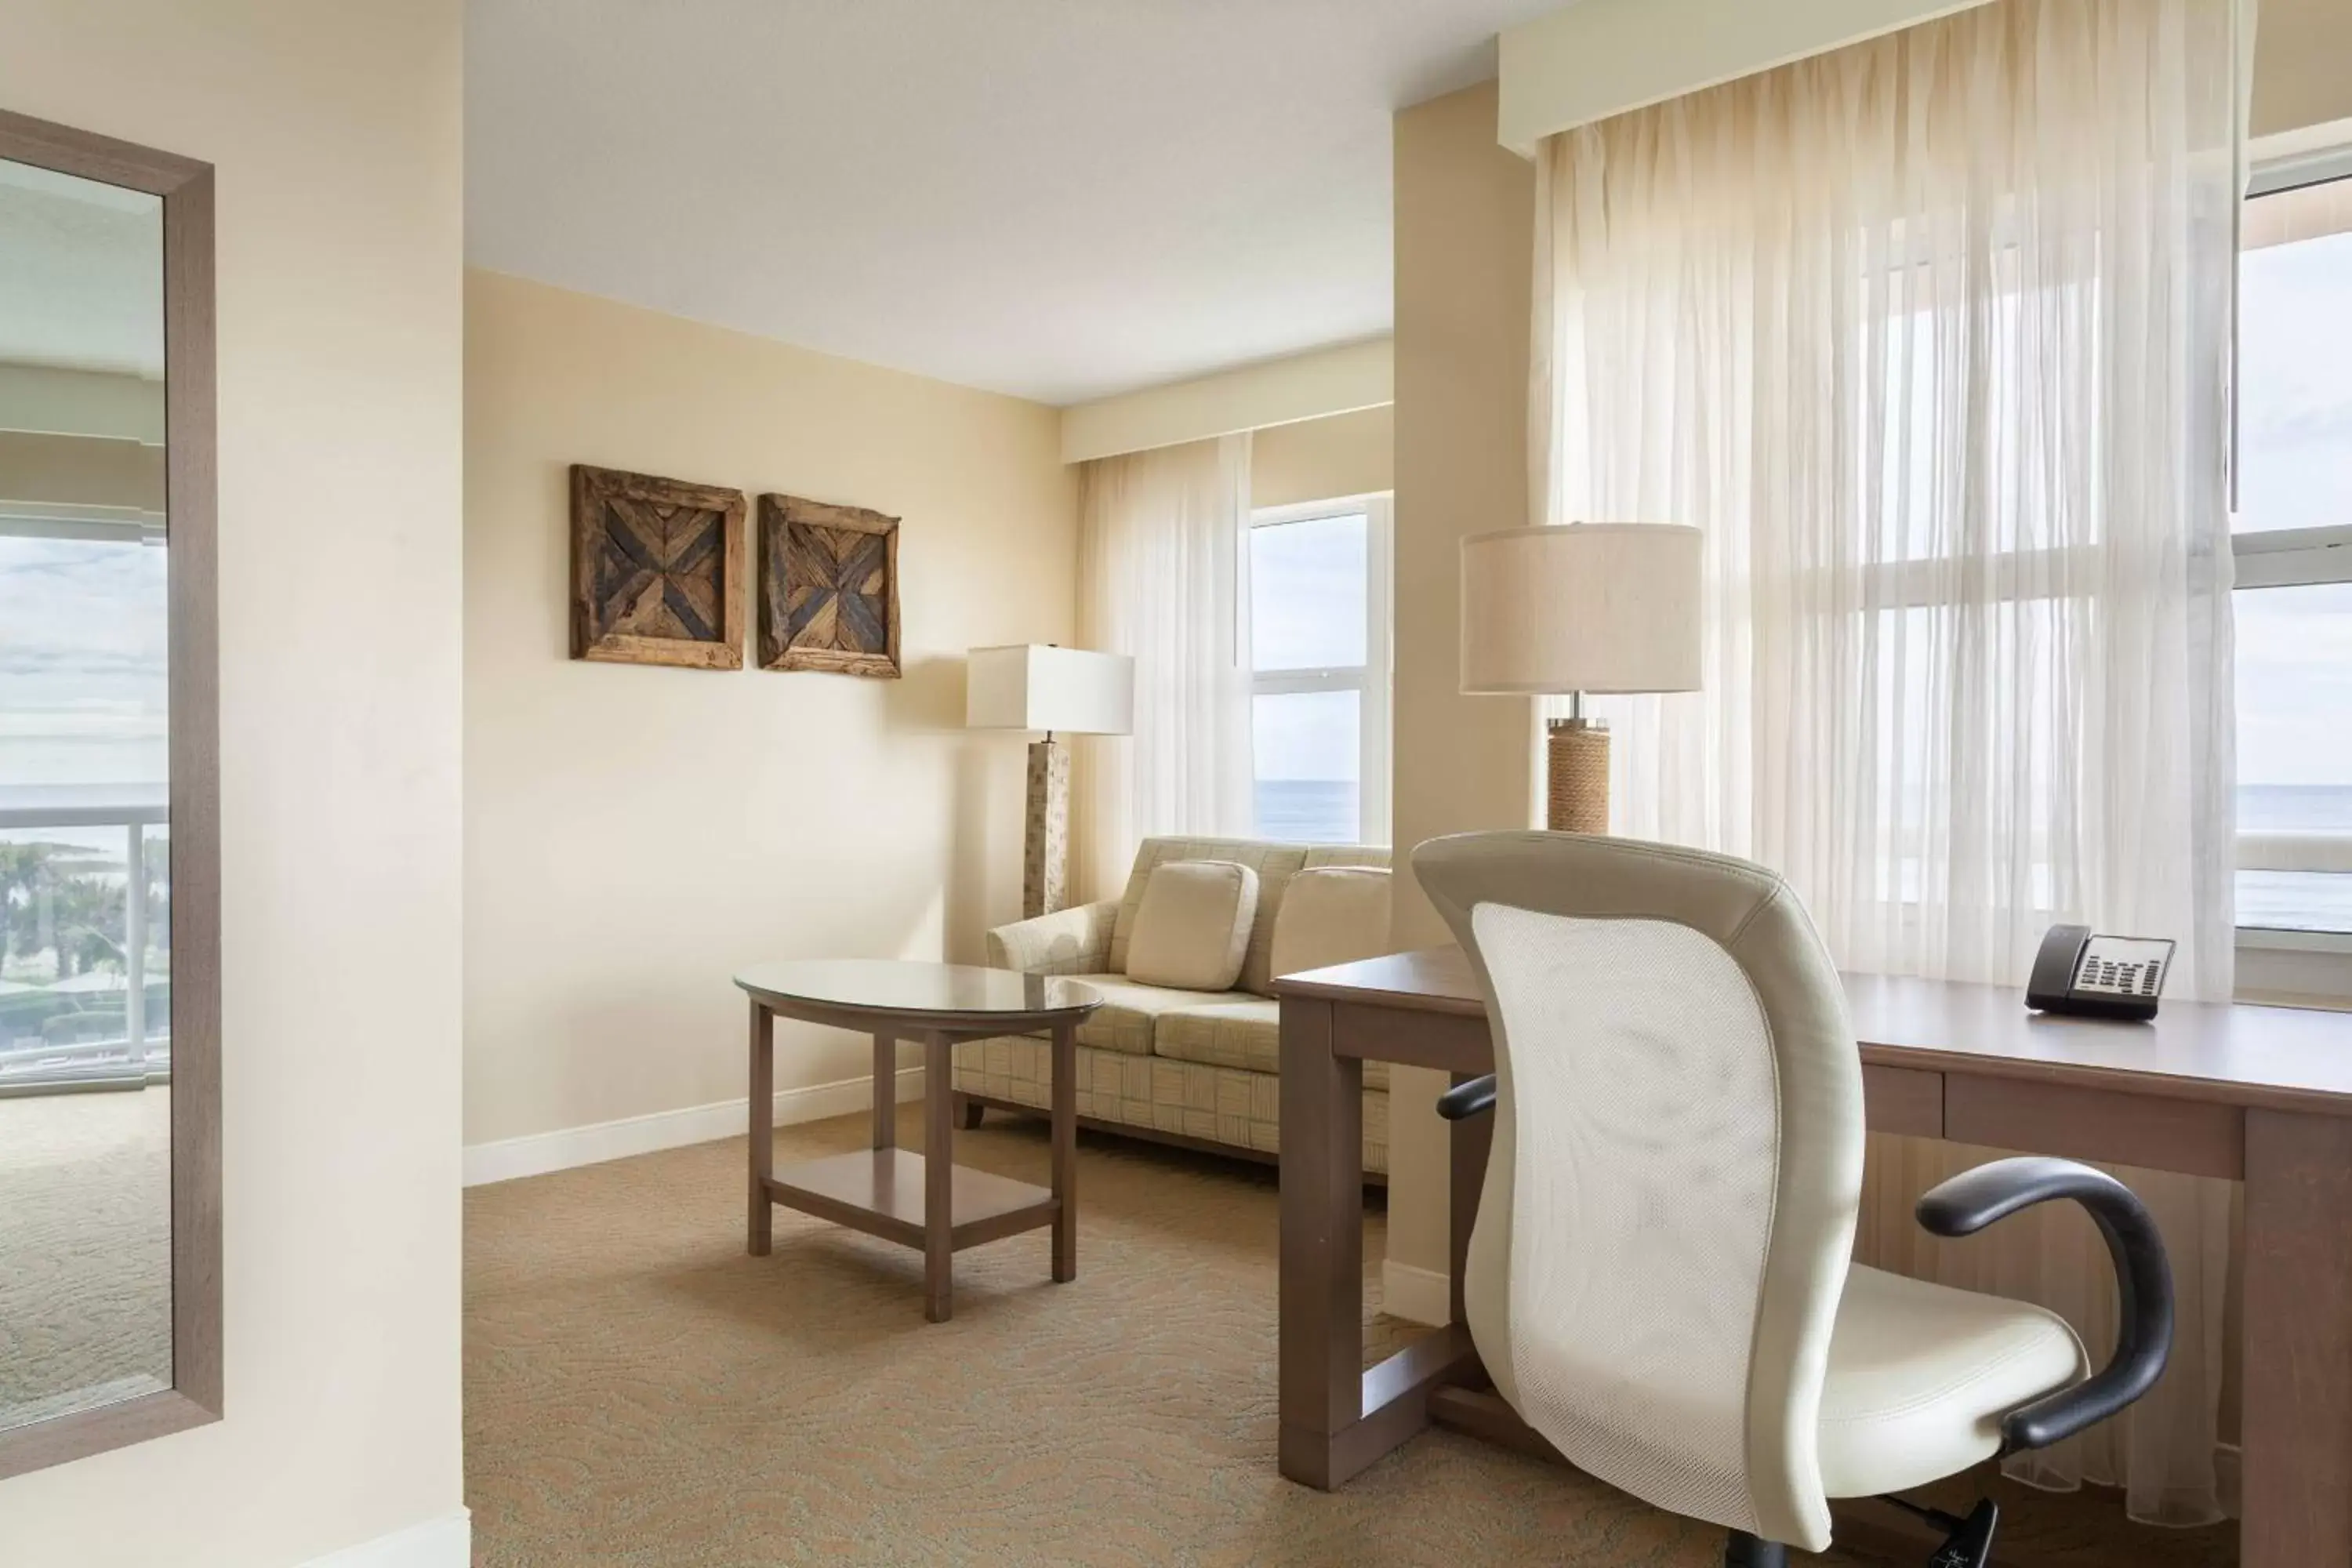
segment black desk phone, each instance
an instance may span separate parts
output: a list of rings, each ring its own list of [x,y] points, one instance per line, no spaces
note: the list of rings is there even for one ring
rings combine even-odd
[[[2025,1005],[2037,1011],[2088,1016],[2142,1020],[2155,1017],[2165,976],[2176,945],[2171,940],[2094,934],[2087,926],[2062,924],[2053,926],[2044,937],[2030,974]]]

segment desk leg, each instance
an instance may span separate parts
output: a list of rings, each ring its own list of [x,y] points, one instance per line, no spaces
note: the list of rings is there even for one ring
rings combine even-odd
[[[773,1016],[763,1004],[754,999],[750,1005],[748,1133],[749,1168],[747,1251],[751,1256],[768,1256],[772,1250],[772,1205],[767,1184],[773,1167]]]
[[[2245,1270],[2242,1301],[2242,1488],[2241,1568],[2348,1568],[2352,1561],[2352,1119],[2251,1109],[2245,1114]]]
[[[1280,1005],[1279,1468],[1288,1479],[1328,1490],[1352,1474],[1338,1440],[1362,1415],[1362,1277],[1361,1062],[1333,1055],[1334,1008],[1328,1002],[1288,996]]]
[[[1485,1183],[1496,1112],[1492,1112],[1450,1123],[1450,1321],[1459,1324],[1466,1323],[1465,1295],[1468,1248]],[[1455,1072],[1451,1081],[1457,1085],[1479,1075]]]
[[[1055,1025],[1053,1035],[1051,1070],[1051,1188],[1059,1205],[1052,1229],[1052,1279],[1058,1283],[1076,1279],[1077,1249],[1076,1178],[1076,1025],[1067,1021]]]

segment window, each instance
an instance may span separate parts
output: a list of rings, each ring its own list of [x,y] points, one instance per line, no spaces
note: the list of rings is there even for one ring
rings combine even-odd
[[[1249,552],[1255,831],[1262,837],[1298,841],[1387,843],[1389,834],[1390,627],[1389,499],[1374,497],[1263,510],[1254,516]]]
[[[2240,447],[2235,611],[2238,731],[2238,918],[2242,931],[2259,942],[2263,933],[2352,933],[2352,178],[2291,180],[2257,181],[2279,186],[2247,202],[2241,277]]]

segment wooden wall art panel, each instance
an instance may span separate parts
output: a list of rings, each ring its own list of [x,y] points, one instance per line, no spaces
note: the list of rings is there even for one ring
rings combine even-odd
[[[573,658],[740,670],[743,663],[746,498],[739,490],[574,464],[572,473],[572,652]]]
[[[761,664],[767,668],[818,670],[892,679],[901,675],[899,601],[897,558],[899,520],[867,510],[767,493],[760,498],[761,574],[759,634]]]

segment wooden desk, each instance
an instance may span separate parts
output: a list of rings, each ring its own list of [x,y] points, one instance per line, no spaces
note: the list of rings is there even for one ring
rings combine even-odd
[[[2293,1009],[2168,1003],[2152,1026],[2065,1020],[2030,1015],[2008,988],[1850,975],[1849,1007],[1861,1047],[1870,1129],[2244,1181],[2242,1568],[2352,1568],[2352,1016]],[[1493,1070],[1486,1012],[1465,955],[1444,948],[1368,961],[1277,980],[1281,1008],[1280,1469],[1294,1481],[1334,1489],[1416,1433],[1482,1378],[1461,1311],[1463,1262],[1485,1170],[1491,1117],[1454,1123],[1452,1148],[1453,1322],[1365,1373],[1362,1359],[1360,1131],[1362,1062],[1381,1060],[1445,1070],[1456,1082]]]

